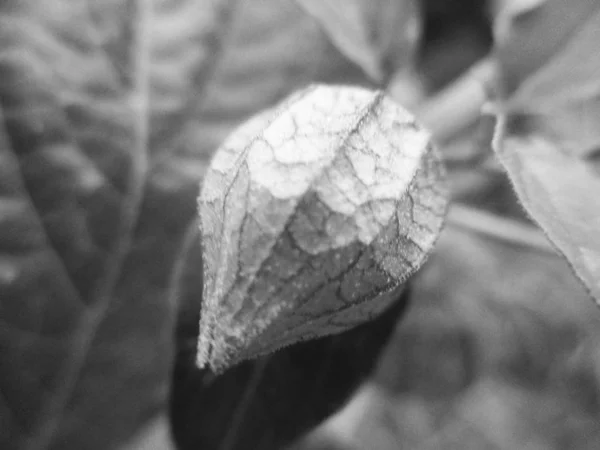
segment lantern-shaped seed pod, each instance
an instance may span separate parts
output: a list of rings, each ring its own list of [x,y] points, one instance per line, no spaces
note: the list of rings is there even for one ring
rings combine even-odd
[[[239,362],[300,341],[340,332],[380,314],[397,296],[399,286],[419,268],[432,248],[442,226],[447,204],[446,192],[440,178],[442,167],[432,147],[429,134],[417,125],[412,116],[382,93],[356,87],[316,85],[294,94],[277,107],[255,117],[235,131],[217,151],[205,178],[199,199],[199,210],[203,244],[204,282],[197,360],[199,367],[209,366],[217,372]]]

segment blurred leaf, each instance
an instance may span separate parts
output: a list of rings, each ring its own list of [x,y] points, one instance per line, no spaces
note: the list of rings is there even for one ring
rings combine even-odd
[[[600,66],[600,53],[596,48],[600,38],[600,4],[596,3],[594,11],[588,8],[575,29],[571,31],[571,35],[562,42],[559,50],[554,54],[536,71],[519,79],[518,88],[506,99],[503,108],[508,117],[510,133],[526,134],[532,130],[545,136],[554,142],[566,153],[576,156],[585,157],[595,152],[600,146],[600,131],[597,125],[600,114],[600,80],[597,76]],[[500,57],[501,69],[504,76],[510,72],[510,68],[504,59]]]
[[[88,3],[53,0],[41,3],[34,1],[7,1],[0,4],[0,299],[0,350],[2,369],[0,376],[0,447],[7,449],[78,448],[111,449],[128,440],[166,406],[173,353],[172,333],[175,305],[164,296],[182,232],[193,214],[201,165],[181,170],[185,156],[175,142],[181,130],[181,117],[194,100],[189,90],[196,90],[195,76],[201,76],[219,24],[217,4],[193,14],[192,3],[166,2],[158,9],[145,2]]]
[[[596,3],[595,9],[587,8],[586,15],[560,46],[559,50],[535,72],[520,81],[519,87],[501,104],[501,119],[498,126],[495,147],[498,156],[507,171],[524,206],[568,260],[596,300],[600,301],[600,214],[600,172],[596,156],[600,148],[600,77],[600,52],[596,49],[600,38],[600,4]],[[547,2],[542,8],[555,2]]]
[[[174,347],[173,332],[176,292],[188,291],[181,312],[199,307],[201,292],[197,282],[184,289],[172,284],[182,266],[188,230],[193,226],[198,185],[212,150],[238,121],[314,79],[365,82],[362,72],[338,53],[314,21],[292,2],[195,0],[76,2],[64,0],[6,0],[0,3],[0,299],[0,447],[4,449],[112,449],[130,445],[167,447],[166,436],[147,427],[164,412],[168,399]],[[279,400],[295,392],[278,391]]]
[[[407,65],[412,59],[420,33],[419,10],[414,0],[296,0],[307,12],[316,18],[340,50],[351,60],[355,62],[374,80],[383,83],[391,71]]]
[[[510,93],[526,78],[564,50],[564,48],[597,8],[597,0],[495,0],[497,12],[494,21],[495,52],[502,64],[505,87]]]

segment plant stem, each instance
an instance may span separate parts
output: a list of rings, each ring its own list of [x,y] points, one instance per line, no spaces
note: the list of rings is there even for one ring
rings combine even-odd
[[[447,219],[447,225],[463,229],[467,229],[486,236],[517,246],[530,248],[551,255],[558,256],[557,252],[541,230],[512,219],[507,218],[462,204],[458,203],[454,203],[451,207]]]
[[[478,62],[468,70],[459,78],[447,87],[424,102],[421,106],[417,107],[415,114],[421,123],[430,130],[439,144],[444,144],[476,121],[480,114],[483,106],[489,98],[498,78],[498,70],[495,60],[489,56]]]

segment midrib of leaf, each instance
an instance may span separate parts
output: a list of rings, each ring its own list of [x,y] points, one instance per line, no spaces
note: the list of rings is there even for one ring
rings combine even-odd
[[[138,24],[134,37],[135,41],[134,81],[130,101],[136,118],[134,132],[133,162],[129,180],[128,195],[123,203],[117,239],[112,250],[112,257],[107,261],[105,274],[91,307],[83,317],[78,331],[72,339],[73,345],[69,360],[60,378],[63,382],[60,389],[56,391],[39,416],[42,423],[36,427],[37,431],[29,441],[27,447],[32,450],[43,450],[52,440],[59,429],[70,397],[76,385],[97,330],[108,309],[126,257],[133,244],[133,235],[140,209],[149,165],[148,152],[150,121],[150,80],[151,24],[153,19],[152,2],[147,0],[137,0]]]

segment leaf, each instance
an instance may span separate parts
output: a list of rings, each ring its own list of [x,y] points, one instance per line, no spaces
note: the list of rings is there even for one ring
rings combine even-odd
[[[496,152],[507,171],[524,206],[566,258],[596,300],[600,300],[600,239],[597,231],[600,224],[600,198],[595,194],[600,186],[600,174],[595,156],[600,148],[600,134],[597,125],[600,121],[600,80],[597,75],[600,68],[600,54],[596,50],[600,37],[600,7],[592,11],[588,8],[586,17],[561,45],[560,49],[539,69],[521,81],[518,87],[502,104],[495,145]]]
[[[541,69],[543,65],[562,52],[564,47],[578,31],[583,23],[592,15],[597,5],[596,0],[498,0],[499,10],[494,20],[494,40],[495,52],[501,62],[505,88],[509,93],[513,92],[526,77]]]
[[[597,232],[600,222],[600,199],[597,195],[600,184],[597,169],[582,161],[565,155],[552,143],[543,139],[534,137],[508,137],[503,140],[502,147],[498,152],[501,162],[509,173],[519,197],[529,212],[567,259],[587,287],[594,298],[600,299],[600,239]]]
[[[164,52],[160,42],[150,42],[150,35],[161,31],[163,40],[199,45],[215,30],[203,29],[202,22],[217,12],[208,10],[186,29],[169,27],[169,20],[187,15],[189,4],[163,4],[163,9],[153,10],[147,2],[92,5],[55,0],[39,4],[33,1],[3,2],[0,8],[0,171],[0,195],[1,327],[0,342],[3,369],[0,384],[1,447],[25,449],[116,448],[166,407],[173,351],[172,332],[175,304],[166,301],[165,294],[182,227],[194,216],[193,199],[198,177],[166,185],[157,180],[171,167],[157,160],[157,151],[169,142],[168,136],[154,134],[188,103],[187,86],[171,82],[167,68],[177,67],[184,80],[203,63],[202,51],[182,62],[180,52]],[[160,96],[150,98],[150,92],[163,85]]]
[[[195,197],[210,154],[235,123],[313,79],[334,80],[343,76],[365,84],[363,73],[339,54],[319,30],[319,25],[291,2],[237,2],[195,0],[75,2],[64,0],[7,0],[0,3],[0,318],[0,447],[4,449],[111,449],[135,445],[169,445],[149,428],[165,411],[169,398],[174,346],[175,293],[184,290],[174,283],[183,263],[188,229],[195,226]],[[197,284],[184,287],[198,302],[202,296]],[[186,297],[182,312],[192,303]]]
[[[353,87],[315,85],[291,96],[270,114],[262,113],[239,128],[217,151],[205,178],[199,200],[200,225],[204,252],[204,287],[197,362],[200,368],[208,365],[217,372],[237,363],[301,341],[339,332],[379,315],[395,298],[389,295],[419,268],[434,244],[443,222],[447,201],[441,180],[441,165],[432,147],[428,133],[415,123],[411,115],[380,92]]]
[[[374,1],[354,0],[350,1],[334,0],[296,0],[309,14],[316,18],[340,50],[350,59],[355,62],[374,80],[382,84],[386,79],[386,72],[393,71],[399,67],[407,65],[412,59],[420,33],[420,25],[417,6],[413,0],[378,0]]]

